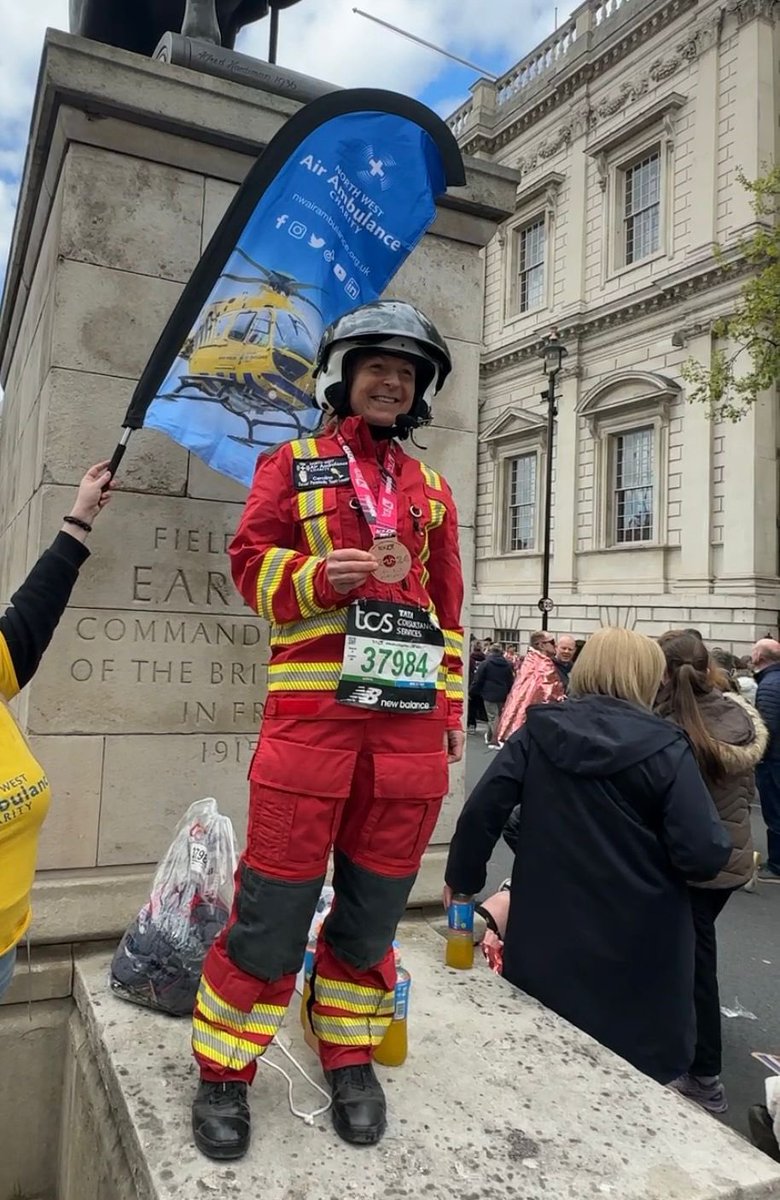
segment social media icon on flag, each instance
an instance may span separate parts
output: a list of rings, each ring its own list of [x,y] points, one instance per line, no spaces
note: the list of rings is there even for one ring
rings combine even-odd
[[[312,233],[309,239],[309,246],[315,249],[320,249],[325,243],[325,239],[316,235]]]
[[[324,258],[328,263],[332,263],[335,259],[335,250],[329,249],[324,252]]]
[[[289,219],[288,214],[282,214],[277,217],[276,222],[276,228],[279,229],[285,224],[286,224]]]
[[[345,291],[349,298],[353,300],[357,299],[360,291],[358,283],[354,278],[350,278],[345,285]]]
[[[347,272],[340,264],[336,263],[333,268],[333,272],[336,277],[340,282],[344,282],[347,277]]]
[[[288,231],[291,237],[298,239],[302,239],[306,236],[307,228],[302,222],[295,220],[289,226]]]

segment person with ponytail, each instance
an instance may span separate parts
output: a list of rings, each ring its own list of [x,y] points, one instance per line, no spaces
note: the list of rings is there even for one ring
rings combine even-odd
[[[676,1089],[712,1113],[724,1113],[729,1105],[721,1078],[721,1033],[715,922],[732,894],[753,878],[753,850],[749,807],[755,793],[754,770],[767,745],[768,733],[756,710],[737,693],[720,689],[704,642],[687,631],[671,631],[658,639],[666,660],[666,675],[656,703],[656,712],[677,724],[687,734],[704,780],[732,842],[732,854],[722,871],[711,881],[688,886],[696,934],[696,952],[694,993],[697,1022],[696,1052],[687,1072],[674,1082]]]

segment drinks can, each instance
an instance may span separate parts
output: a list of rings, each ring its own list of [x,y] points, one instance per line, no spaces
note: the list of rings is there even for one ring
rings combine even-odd
[[[406,1020],[408,1014],[411,980],[409,972],[403,968],[399,968],[397,974],[397,980],[395,988],[394,1009],[393,1019],[397,1021]]]
[[[461,932],[473,932],[474,908],[473,901],[457,897],[452,900],[448,910],[448,925],[450,930]]]

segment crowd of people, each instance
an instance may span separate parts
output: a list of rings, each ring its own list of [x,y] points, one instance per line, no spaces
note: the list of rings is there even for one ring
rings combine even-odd
[[[446,479],[403,450],[403,441],[432,419],[432,403],[453,366],[447,344],[427,317],[408,303],[385,300],[362,306],[333,323],[323,334],[315,365],[316,401],[324,416],[319,432],[262,454],[229,555],[234,582],[247,603],[271,625],[268,694],[258,746],[249,770],[248,826],[230,918],[206,956],[193,1016],[192,1049],[200,1077],[192,1108],[193,1140],[204,1155],[220,1161],[242,1157],[251,1142],[248,1086],[289,1005],[332,854],[335,899],[317,940],[306,1016],[330,1090],[333,1128],[352,1145],[375,1145],[386,1131],[386,1099],[372,1060],[393,1018],[397,975],[393,940],[448,789],[448,768],[463,756],[462,576],[455,505]],[[780,643],[765,638],[754,646],[750,668],[709,651],[694,629],[651,638],[623,629],[602,629],[586,640],[539,631],[521,657],[516,646],[472,644],[469,666],[469,725],[484,712],[487,743],[496,755],[463,809],[450,850],[444,898],[480,893],[491,853],[502,832],[516,854],[512,879],[499,904],[482,904],[506,977],[662,1083],[670,1083],[714,1112],[723,1111],[715,923],[728,898],[754,874],[749,811],[756,775],[770,837],[760,879],[780,882]],[[0,696],[9,701],[33,676],[87,556],[84,541],[112,493],[105,463],[87,472],[61,531],[17,591],[0,623]],[[18,944],[28,929],[38,835],[49,801],[49,783],[6,706],[0,703],[0,784],[6,808],[0,830],[0,995],[10,985]]]
[[[566,633],[557,639],[545,630],[531,634],[529,647],[525,655],[518,654],[516,645],[504,647],[498,642],[482,642],[472,638],[469,661],[468,694],[468,728],[475,729],[479,718],[483,716],[487,723],[485,741],[489,749],[498,750],[505,739],[521,725],[529,704],[564,698],[568,688],[569,676],[583,642]]]
[[[656,640],[624,629],[602,629],[586,641],[535,632],[496,719],[502,749],[467,801],[451,846],[444,891],[477,895],[484,886],[486,865],[501,835],[516,855],[512,879],[477,907],[487,926],[483,941],[489,957],[508,978],[653,1077],[672,1086],[714,1114],[728,1109],[721,1073],[721,1026],[715,922],[734,892],[754,882],[780,882],[780,642],[767,638],[756,643],[749,659],[739,660],[717,648],[710,652],[697,629],[670,631]],[[750,814],[757,783],[767,832],[768,856],[756,871]],[[475,640],[470,695],[481,696],[486,672]],[[491,644],[491,660],[501,659],[501,647]]]

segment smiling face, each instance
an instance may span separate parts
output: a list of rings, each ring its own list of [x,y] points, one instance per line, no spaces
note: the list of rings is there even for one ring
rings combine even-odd
[[[409,413],[414,400],[416,372],[415,365],[409,360],[386,352],[361,356],[354,368],[350,392],[350,407],[353,414],[364,418],[368,424],[379,426],[392,426],[400,415]]]
[[[557,643],[557,651],[556,656],[559,661],[564,664],[571,663],[576,652],[576,640],[572,636],[563,634],[559,637]]]

